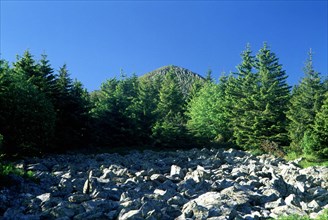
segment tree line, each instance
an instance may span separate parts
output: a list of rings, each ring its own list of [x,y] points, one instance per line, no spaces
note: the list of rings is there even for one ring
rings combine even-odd
[[[305,154],[328,159],[328,83],[313,67],[312,53],[310,50],[304,69],[304,75],[300,83],[292,88],[286,83],[287,75],[277,57],[266,43],[254,56],[249,44],[241,55],[242,60],[235,72],[221,76],[217,83],[212,79],[210,71],[205,79],[196,79],[186,94],[172,69],[165,74],[154,77],[142,77],[121,75],[119,79],[115,78],[110,79],[101,84],[100,89],[89,93],[79,81],[71,79],[67,66],[63,65],[57,72],[52,68],[46,55],[42,55],[37,62],[28,50],[11,65],[5,60],[0,60],[0,151],[5,154],[54,153],[75,150],[99,148],[119,148],[148,146],[150,148],[181,148],[204,146],[213,144],[237,146],[246,150],[276,153],[288,153]]]

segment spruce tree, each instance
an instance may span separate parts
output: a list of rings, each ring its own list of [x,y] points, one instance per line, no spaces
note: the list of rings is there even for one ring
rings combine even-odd
[[[289,119],[288,131],[288,135],[291,142],[290,146],[290,150],[294,151],[300,154],[302,153],[304,135],[307,131],[311,133],[313,129],[314,121],[316,115],[320,108],[322,104],[323,97],[324,91],[324,86],[322,82],[320,74],[314,70],[313,65],[312,55],[312,51],[310,50],[304,69],[304,77],[300,83],[300,84],[294,87],[287,114],[287,118]]]
[[[208,141],[221,142],[227,141],[230,137],[228,126],[229,122],[228,118],[225,112],[225,94],[225,89],[226,77],[222,77],[219,84],[215,84],[213,81],[209,80],[204,85],[197,94],[197,95],[192,98],[188,104],[187,109],[187,114],[189,118],[187,125],[188,130],[194,135],[198,138],[204,139]]]
[[[150,144],[151,140],[152,128],[157,118],[156,110],[159,98],[159,94],[160,82],[158,78],[150,79],[144,78],[140,78],[138,86],[138,93],[134,102],[131,106],[132,112],[132,116],[136,122],[137,126],[136,129],[136,133],[138,136],[138,143],[143,144]]]
[[[94,121],[94,133],[95,141],[98,145],[105,146],[119,146],[134,145],[137,135],[137,123],[135,117],[135,111],[132,107],[137,95],[138,81],[137,77],[135,76],[128,78],[124,76],[119,80],[115,79],[111,79],[102,84],[101,89],[94,95],[93,106],[92,110],[91,110]]]
[[[254,123],[256,117],[254,100],[258,93],[258,74],[254,73],[254,57],[252,56],[252,52],[249,45],[247,45],[246,49],[241,55],[242,59],[242,63],[237,66],[237,72],[229,76],[227,81],[226,96],[227,103],[226,108],[226,113],[230,119],[229,127],[233,133],[234,142],[245,149],[252,149],[253,145],[255,144],[252,140],[253,136],[255,132]]]
[[[55,105],[57,115],[56,120],[55,145],[54,147],[58,150],[66,150],[81,147],[81,144],[85,144],[85,137],[88,121],[89,119],[87,115],[89,110],[88,97],[87,91],[83,87],[81,83],[77,81],[73,82],[68,71],[66,63],[59,70],[59,74],[56,80],[56,84]]]
[[[259,82],[258,80],[259,89],[256,96],[254,96],[253,102],[255,106],[254,113],[255,117],[254,124],[254,134],[250,140],[255,146],[259,146],[266,141],[275,143],[281,145],[286,146],[288,142],[286,127],[286,116],[285,114],[287,110],[290,93],[290,88],[286,82],[287,76],[275,54],[270,50],[266,43],[265,43],[256,56],[255,67],[257,71]]]
[[[0,61],[0,71],[0,133],[4,136],[3,151],[10,154],[41,152],[46,150],[52,138],[55,124],[55,113],[52,103],[48,100],[44,94],[39,92],[36,86],[31,83],[27,78],[26,72],[16,66],[11,70],[6,62]],[[27,65],[24,67],[35,67],[34,65]],[[31,72],[36,70],[31,68]]]
[[[17,56],[17,58],[16,62],[13,63],[14,69],[13,69],[16,73],[23,74],[26,78],[28,80],[34,84],[35,84],[35,82],[39,80],[38,68],[35,60],[34,59],[32,54],[31,54],[28,50],[24,52],[23,56]]]
[[[314,156],[319,158],[323,158],[327,159],[328,157],[328,92],[326,92],[324,102],[319,112],[316,114],[313,129],[312,131],[307,130],[305,133],[304,138],[304,152],[305,154]]]
[[[55,76],[53,68],[51,66],[46,54],[41,54],[41,59],[37,65],[37,74],[38,74],[37,78],[34,83],[39,89],[41,92],[45,93],[48,98],[53,102],[54,102],[54,97],[57,92],[56,87],[56,76]]]
[[[186,129],[185,125],[186,121],[184,116],[185,106],[185,100],[181,91],[178,83],[172,70],[166,74],[159,93],[159,102],[156,111],[157,116],[157,120],[155,124],[152,129],[152,135],[156,143],[163,146],[169,146],[172,144],[183,144],[183,140],[186,134]]]

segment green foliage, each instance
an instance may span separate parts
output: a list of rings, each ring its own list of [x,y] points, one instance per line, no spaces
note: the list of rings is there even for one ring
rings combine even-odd
[[[53,136],[55,117],[54,109],[52,103],[48,100],[44,94],[39,92],[37,88],[27,80],[25,75],[20,72],[12,71],[5,62],[1,62],[0,83],[0,116],[0,132],[4,137],[4,141],[2,151],[5,153],[32,152],[34,151],[38,152],[44,150],[48,145]]]
[[[242,63],[236,67],[238,71],[234,75],[230,75],[227,80],[226,93],[227,104],[226,107],[226,113],[230,119],[230,123],[229,125],[232,129],[234,140],[237,145],[241,146],[245,149],[251,150],[253,147],[253,145],[260,144],[253,141],[252,138],[255,132],[254,127],[254,123],[256,115],[255,109],[254,98],[257,94],[258,88],[258,75],[253,72],[254,61],[254,57],[251,55],[252,51],[250,49],[249,44],[241,56],[242,58]]]
[[[289,119],[289,123],[287,128],[289,137],[291,141],[290,147],[291,147],[290,151],[296,151],[302,153],[304,149],[302,148],[307,148],[315,143],[309,143],[314,141],[310,136],[313,130],[314,122],[315,117],[321,106],[323,101],[323,96],[325,89],[321,79],[320,74],[314,71],[312,57],[312,53],[310,50],[309,56],[304,69],[304,73],[305,75],[299,85],[294,88],[287,113],[287,118]],[[307,136],[304,135],[307,133]]]
[[[89,111],[91,107],[90,102],[89,94],[83,87],[82,83],[76,80],[74,81],[71,79],[66,65],[64,65],[60,68],[58,77],[55,82],[54,89],[55,92],[53,96],[56,113],[56,124],[55,131],[54,148],[58,150],[65,150],[74,149],[88,144],[89,138],[90,138],[88,134],[90,125],[90,120]]]
[[[262,152],[263,152],[274,155],[278,157],[282,157],[281,158],[285,157],[285,153],[277,143],[268,141],[269,140],[266,140],[262,142],[261,145]]]
[[[286,124],[286,118],[284,113],[287,109],[287,105],[289,98],[289,87],[286,82],[287,77],[281,66],[278,62],[278,58],[271,51],[265,43],[255,57],[252,56],[249,46],[245,50],[242,55],[242,63],[237,67],[238,71],[235,75],[237,77],[229,76],[226,90],[228,102],[227,112],[231,120],[230,126],[233,128],[233,135],[237,144],[245,149],[250,150],[256,148],[260,148],[261,143],[267,140],[282,145],[287,145],[287,137],[285,128]]]
[[[282,65],[278,63],[278,59],[274,53],[270,50],[265,43],[258,53],[256,57],[255,67],[258,72],[259,80],[259,90],[254,102],[256,109],[256,115],[254,123],[255,129],[255,134],[252,139],[255,140],[252,142],[268,140],[279,144],[286,147],[287,143],[286,118],[285,113],[287,109],[289,98],[290,88],[286,82],[287,76],[284,70],[282,70]]]
[[[155,111],[157,115],[157,119],[152,129],[152,136],[157,144],[164,146],[169,146],[173,144],[178,145],[182,144],[184,142],[186,134],[186,130],[185,126],[186,120],[184,116],[185,106],[185,100],[183,96],[182,92],[179,88],[178,82],[176,77],[174,77],[174,73],[175,72],[171,71],[167,73],[159,91],[159,102]]]
[[[309,220],[311,219],[307,216],[291,215],[289,216],[282,216],[277,219],[279,220]]]
[[[305,75],[300,84],[295,87],[290,100],[290,88],[286,82],[287,76],[275,54],[265,44],[254,57],[248,45],[242,55],[242,62],[237,67],[236,73],[221,77],[218,83],[213,80],[209,69],[206,79],[188,70],[175,66],[163,67],[140,78],[136,76],[126,77],[123,72],[120,79],[110,79],[102,84],[100,89],[89,94],[80,81],[71,79],[66,65],[62,66],[56,75],[46,55],[41,55],[40,61],[36,61],[28,50],[14,62],[12,67],[4,60],[0,60],[0,153],[11,154],[49,151],[54,152],[78,149],[91,146],[129,149],[134,146],[178,147],[190,145],[194,143],[204,145],[216,143],[232,144],[253,152],[268,152],[281,157],[284,153],[281,146],[288,146],[288,137],[292,142],[287,155],[304,155],[310,160],[328,158],[328,95],[323,95],[328,89],[328,80],[322,81],[320,75],[314,71],[312,64],[312,54],[310,53],[304,71]]]
[[[287,153],[284,158],[289,161],[290,161],[302,158],[301,159],[299,163],[299,164],[302,168],[306,168],[312,166],[328,166],[328,160],[319,158],[317,156],[313,155],[303,154],[298,154],[300,153],[293,151],[291,151]]]
[[[188,109],[187,114],[189,118],[187,125],[188,130],[194,135],[198,138],[204,138],[208,141],[219,142],[224,142],[230,139],[231,133],[230,135],[228,126],[229,120],[227,117],[225,110],[225,97],[224,93],[225,85],[225,79],[223,76],[219,84],[215,84],[209,80],[205,84],[195,96],[189,101],[187,109]]]
[[[142,145],[148,145],[152,143],[152,129],[157,119],[158,115],[156,111],[159,100],[159,96],[160,82],[158,78],[149,79],[145,78],[141,78],[139,81],[137,91],[137,95],[129,109],[131,113],[131,119],[135,122],[136,126],[135,133],[136,143]]]
[[[10,163],[4,163],[0,162],[0,188],[4,186],[13,186],[13,184],[15,184],[10,177],[12,175],[21,177],[35,182],[38,182],[38,180],[35,176],[35,173],[32,171],[25,171],[25,170],[21,168],[17,168],[17,167]]]
[[[289,216],[281,216],[277,219],[280,220],[308,220],[312,219],[308,216],[291,215]],[[316,218],[313,220],[327,220],[328,218],[328,209],[325,209],[322,214],[321,214]]]
[[[120,146],[133,144],[137,125],[136,124],[135,115],[133,106],[138,92],[138,81],[136,76],[129,78],[122,78],[121,80],[111,79],[101,85],[101,90],[94,95],[93,106],[91,113],[94,119],[95,141],[99,146]]]
[[[6,176],[10,174],[12,174],[20,176],[24,176],[25,174],[24,170],[23,169],[19,169],[17,168],[12,164],[4,164],[0,163],[0,176]]]
[[[320,111],[316,114],[314,122],[313,130],[310,134],[310,132],[306,132],[304,136],[304,150],[305,154],[314,155],[320,158],[328,158],[328,91],[325,95],[325,99]]]

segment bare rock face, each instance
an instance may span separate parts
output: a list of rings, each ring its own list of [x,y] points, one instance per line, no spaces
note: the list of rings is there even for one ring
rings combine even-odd
[[[126,155],[110,154],[86,155],[59,155],[46,158],[38,158],[17,162],[23,164],[25,168],[34,172],[39,181],[35,182],[21,179],[15,185],[0,189],[0,219],[182,219],[263,219],[276,218],[281,215],[292,214],[308,215],[314,218],[328,207],[328,167],[310,167],[302,170],[295,162],[287,162],[269,155],[254,156],[245,152],[232,149],[192,149],[184,151],[157,152],[149,151],[140,152],[136,151]]]

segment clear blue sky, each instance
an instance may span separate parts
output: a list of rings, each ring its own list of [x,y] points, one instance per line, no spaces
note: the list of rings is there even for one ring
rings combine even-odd
[[[28,48],[37,60],[44,51],[48,56],[54,69],[58,70],[60,66],[66,63],[72,77],[80,80],[89,91],[97,89],[106,79],[119,76],[121,67],[129,76],[133,73],[141,75],[162,66],[171,64],[181,66],[203,75],[211,68],[216,79],[223,72],[235,71],[235,66],[241,62],[240,55],[248,42],[255,54],[264,42],[268,43],[272,50],[279,58],[281,63],[289,76],[288,82],[292,85],[297,84],[303,75],[302,70],[310,47],[314,52],[314,66],[316,70],[326,76],[328,72],[327,68],[328,52],[327,46],[328,36],[327,0],[323,1],[310,0],[306,1],[164,1],[157,2],[147,1],[39,1],[9,1],[1,0],[1,58],[12,62]]]

